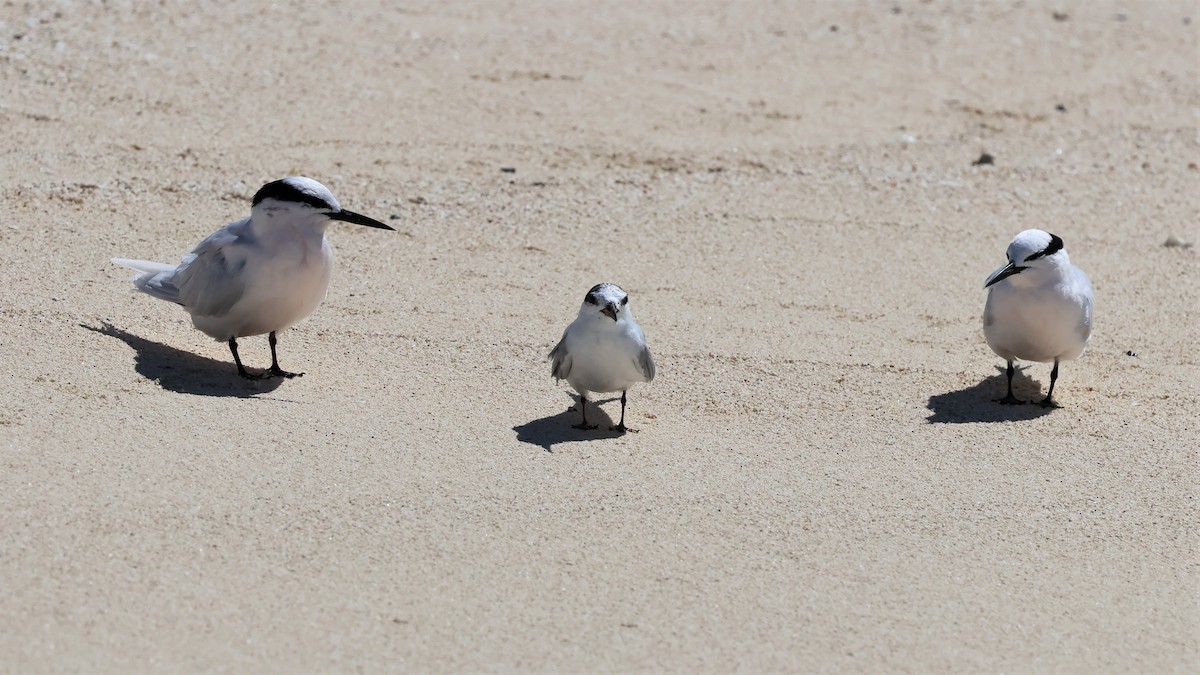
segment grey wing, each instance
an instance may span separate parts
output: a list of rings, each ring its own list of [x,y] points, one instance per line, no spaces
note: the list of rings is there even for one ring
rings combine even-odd
[[[638,366],[640,371],[646,378],[647,382],[654,380],[656,370],[653,358],[648,346],[644,346],[638,356]]]
[[[569,376],[572,366],[572,358],[566,347],[566,330],[560,342],[552,349],[548,356],[552,361],[552,376],[559,380],[565,379]]]
[[[223,228],[201,242],[193,252],[184,257],[183,263],[170,281],[178,290],[179,302],[196,315],[219,315],[226,312],[243,297],[246,281],[243,271],[247,263],[244,248],[253,245],[237,229],[247,221],[242,221]]]
[[[1076,327],[1077,333],[1086,343],[1090,338],[1092,330],[1093,320],[1093,302],[1094,292],[1089,278],[1082,270],[1078,270],[1082,282],[1083,290],[1082,294],[1083,300],[1083,310],[1080,322]]]
[[[1089,297],[1084,300],[1083,311],[1080,320],[1076,327],[1077,334],[1085,343],[1089,340],[1091,335],[1093,322],[1092,299]]]

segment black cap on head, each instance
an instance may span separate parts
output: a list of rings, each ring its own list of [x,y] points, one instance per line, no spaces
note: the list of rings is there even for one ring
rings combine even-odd
[[[1046,234],[1050,234],[1051,240],[1047,247],[1041,251],[1030,255],[1024,260],[1026,261],[1033,260],[1042,257],[1052,255],[1063,249],[1064,245],[1063,240],[1056,235],[1048,233]]]
[[[252,206],[256,206],[265,199],[306,204],[318,209],[339,210],[338,206],[331,202],[324,196],[307,189],[297,181],[288,178],[270,182],[263,186],[255,195],[252,202]]]
[[[585,302],[589,304],[598,305],[603,304],[604,296],[605,291],[615,290],[623,294],[624,293],[617,284],[607,283],[600,283],[591,288],[585,297]]]

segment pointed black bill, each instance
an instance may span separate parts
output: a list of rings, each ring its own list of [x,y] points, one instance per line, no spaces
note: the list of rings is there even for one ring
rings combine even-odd
[[[984,287],[986,288],[1006,278],[1020,272],[1027,268],[1019,266],[1014,262],[1009,262],[1007,266],[994,273],[992,277],[987,280]]]
[[[376,228],[395,231],[392,227],[369,217],[351,211],[343,210],[328,213],[330,219]]]
[[[619,311],[619,307],[614,303],[610,303],[601,309],[601,314],[602,313],[610,318],[615,321],[617,321],[617,314]]]

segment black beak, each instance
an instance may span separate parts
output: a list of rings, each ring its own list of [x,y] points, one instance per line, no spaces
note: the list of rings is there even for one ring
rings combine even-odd
[[[329,219],[376,228],[395,231],[392,227],[369,217],[347,210],[339,210],[341,211],[331,212],[328,215]]]
[[[995,272],[985,283],[985,288],[990,286],[1010,276],[1017,274],[1027,268],[1018,265],[1014,262],[1009,262],[1008,265]]]
[[[615,303],[610,303],[604,307],[601,312],[613,320],[617,322],[617,315],[620,310],[619,306]]]

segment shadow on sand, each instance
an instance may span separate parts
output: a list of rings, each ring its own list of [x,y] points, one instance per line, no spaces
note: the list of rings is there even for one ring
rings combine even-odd
[[[987,378],[980,383],[965,389],[931,396],[926,407],[934,413],[927,418],[928,423],[961,423],[1021,421],[1035,419],[1050,413],[1054,409],[1041,407],[1038,403],[1044,396],[1041,384],[1027,375],[1024,367],[1019,366],[1013,381],[1014,395],[1020,399],[1034,402],[1021,405],[1003,405],[996,402],[1006,391],[1006,375],[1004,367],[997,367],[998,374]]]
[[[575,429],[572,425],[579,424],[581,417],[578,409],[579,401],[577,395],[569,394],[574,400],[574,407],[563,412],[532,421],[523,425],[513,427],[519,441],[539,446],[548,452],[553,452],[552,445],[560,443],[601,440],[622,437],[623,433],[610,430],[615,422],[597,404],[619,401],[619,397],[597,401],[590,401],[588,405],[588,420],[590,424],[596,424],[597,428],[590,430]]]
[[[83,324],[79,326],[96,333],[119,339],[135,350],[135,370],[144,377],[155,382],[164,389],[180,393],[205,396],[248,398],[273,391],[282,384],[283,379],[249,380],[239,377],[232,362],[214,360],[146,339],[122,330],[104,322],[100,328]]]

